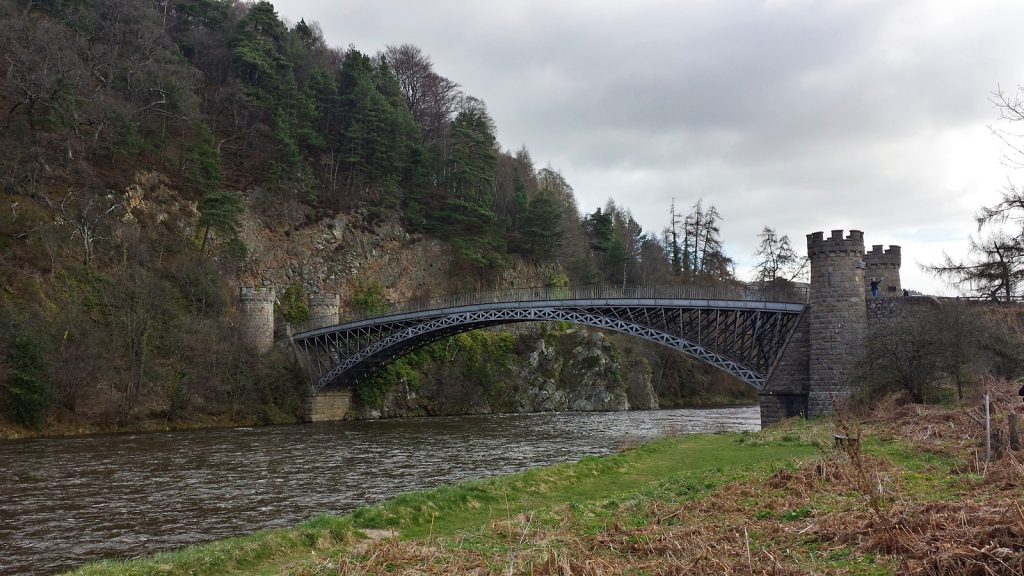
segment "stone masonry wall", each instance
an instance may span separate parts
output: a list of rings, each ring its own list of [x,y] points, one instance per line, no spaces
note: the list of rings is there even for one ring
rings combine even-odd
[[[325,390],[308,397],[304,415],[307,422],[323,422],[338,421],[344,419],[351,407],[352,395],[352,390]]]
[[[847,379],[860,353],[867,322],[864,291],[864,270],[859,267],[864,255],[863,232],[852,229],[844,239],[842,230],[833,230],[830,238],[824,238],[822,231],[807,235],[808,253],[811,265],[810,320],[810,382],[808,400],[808,417],[832,414],[837,404],[849,396]]]
[[[873,326],[880,321],[889,318],[899,315],[903,307],[903,299],[889,298],[884,298],[872,299],[868,298],[866,301],[866,307],[869,326]]]
[[[809,372],[810,350],[810,314],[806,311],[801,317],[781,357],[774,368],[769,379],[759,397],[760,403],[761,425],[765,427],[787,418],[807,415],[808,390],[810,385]]]
[[[909,296],[900,298],[872,299],[867,300],[868,325],[872,326],[884,320],[904,314],[922,314],[932,311],[944,304],[932,296]]]
[[[273,288],[249,288],[243,287],[240,291],[240,307],[242,318],[242,340],[261,354],[270,350],[273,345],[274,337],[274,311],[275,293]]]
[[[806,236],[811,270],[809,306],[760,395],[762,427],[799,414],[813,417],[830,414],[850,395],[850,378],[862,351],[868,327],[891,317],[938,304],[934,298],[903,297],[900,275],[901,247],[893,245],[886,249],[881,245],[875,245],[865,255],[863,233],[853,229],[844,238],[842,230],[833,230],[827,239],[821,231]],[[882,280],[878,298],[871,299],[869,279],[873,276]]]

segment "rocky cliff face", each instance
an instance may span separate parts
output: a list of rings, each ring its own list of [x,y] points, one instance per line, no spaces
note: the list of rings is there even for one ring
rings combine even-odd
[[[628,393],[630,386],[626,381],[626,371],[620,359],[620,351],[600,333],[579,329],[575,329],[558,336],[538,339],[534,349],[528,355],[524,364],[514,367],[513,371],[522,383],[525,411],[611,411],[657,407],[657,401],[632,405]],[[645,386],[652,391],[649,367],[641,378],[640,388]],[[646,364],[643,359],[635,359],[635,362]]]
[[[378,406],[363,403],[356,408],[357,417],[364,418],[464,414],[541,412],[546,411],[611,411],[658,408],[658,399],[651,382],[651,370],[645,358],[623,351],[601,333],[578,328],[555,331],[546,326],[540,326],[531,331],[520,331],[508,353],[492,350],[499,347],[484,336],[480,342],[486,360],[468,352],[461,357],[458,351],[449,351],[450,359],[424,366],[422,383],[411,383],[408,378],[398,378],[386,392]]]
[[[396,222],[385,222],[369,225],[360,216],[340,214],[312,225],[283,232],[276,231],[255,221],[248,223],[244,239],[251,249],[253,256],[246,281],[259,285],[284,286],[295,283],[301,284],[308,292],[328,292],[340,294],[343,306],[359,284],[374,281],[385,288],[388,300],[397,302],[446,293],[450,282],[451,251],[442,241],[408,233]]]
[[[340,294],[343,310],[359,286],[372,282],[384,287],[388,302],[400,302],[479,290],[475,279],[453,271],[451,246],[441,240],[407,232],[396,219],[371,222],[361,213],[337,214],[313,224],[300,225],[284,230],[276,229],[271,222],[264,222],[249,213],[242,238],[252,253],[243,283],[281,287],[298,283],[309,293],[327,292]],[[542,286],[541,272],[518,259],[495,280],[491,288]]]

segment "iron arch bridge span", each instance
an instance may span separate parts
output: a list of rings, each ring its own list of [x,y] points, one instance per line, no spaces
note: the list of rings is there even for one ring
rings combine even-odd
[[[764,386],[806,307],[804,303],[739,300],[636,298],[545,300],[484,303],[392,314],[299,332],[290,336],[293,346],[305,353],[308,368],[313,377],[312,393],[352,385],[394,359],[440,339],[471,330],[505,324],[542,321],[560,321],[610,330],[634,336],[672,348],[729,373],[760,391]]]

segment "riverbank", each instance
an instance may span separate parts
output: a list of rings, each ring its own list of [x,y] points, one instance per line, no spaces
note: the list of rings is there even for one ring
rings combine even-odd
[[[165,419],[147,419],[135,421],[128,424],[101,424],[71,420],[54,422],[39,430],[28,429],[0,420],[0,441],[10,441],[43,438],[54,438],[107,435],[112,434],[166,432],[185,431],[209,429],[224,429],[245,427],[299,424],[300,420],[292,414],[277,414],[270,418],[260,419],[251,417],[235,419],[224,417],[209,416],[185,421],[169,421]]]
[[[57,438],[106,435],[113,434],[167,432],[240,428],[287,425],[298,425],[304,423],[293,414],[277,413],[268,418],[261,419],[253,418],[232,419],[228,417],[205,417],[184,421],[171,421],[164,419],[139,420],[126,425],[110,424],[102,425],[94,423],[69,421],[62,421],[51,423],[41,430],[28,429],[0,419],[0,442],[44,438]],[[737,403],[734,397],[723,396],[706,396],[699,401],[687,402],[663,410],[680,409],[713,409],[755,406],[756,404]],[[498,412],[493,415],[528,414],[549,413],[554,411],[540,411],[536,412]],[[453,414],[444,416],[413,416],[419,418],[460,416],[464,414]],[[360,420],[387,420],[396,418],[353,418]]]
[[[99,563],[82,568],[75,574],[372,574],[522,573],[530,574],[679,573],[879,574],[902,573],[969,573],[983,566],[993,573],[1018,573],[1024,560],[1024,515],[1009,503],[1021,501],[1021,463],[1011,454],[987,466],[976,459],[980,430],[965,411],[909,406],[854,424],[837,421],[793,422],[759,433],[688,436],[663,440],[615,455],[402,496],[342,517],[319,517],[291,530],[271,531],[124,563]],[[837,449],[833,435],[859,436],[860,442]]]

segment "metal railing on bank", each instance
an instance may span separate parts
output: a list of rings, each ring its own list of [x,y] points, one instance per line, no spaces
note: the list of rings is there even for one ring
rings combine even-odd
[[[517,288],[456,294],[418,299],[389,304],[378,309],[366,311],[349,310],[343,311],[336,317],[312,318],[301,324],[288,326],[280,336],[286,336],[290,327],[290,333],[295,334],[322,327],[399,314],[485,304],[548,301],[580,300],[639,299],[755,301],[791,303],[807,303],[809,293],[806,286],[781,287],[753,285],[730,286],[698,285],[666,286],[598,286]]]

